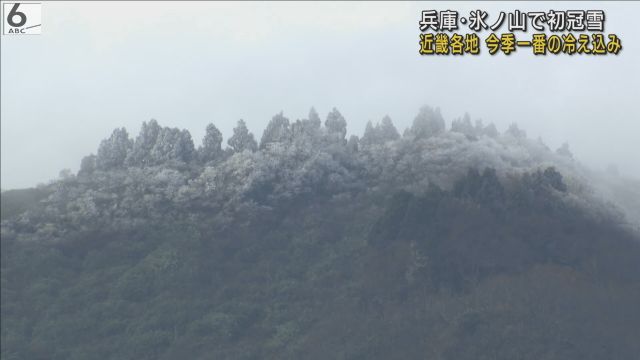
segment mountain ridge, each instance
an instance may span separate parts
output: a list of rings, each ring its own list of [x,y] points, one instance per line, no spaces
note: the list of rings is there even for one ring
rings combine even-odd
[[[469,115],[455,120],[449,130],[439,111],[424,106],[410,127],[400,135],[390,118],[367,126],[364,136],[346,138],[346,120],[334,108],[323,125],[314,109],[307,119],[290,122],[281,112],[274,117],[258,142],[241,121],[223,150],[221,133],[211,124],[201,147],[195,148],[187,131],[147,122],[134,141],[124,129],[118,129],[100,144],[97,154],[84,158],[78,175],[68,175],[43,187],[39,196],[26,195],[23,204],[13,199],[6,211],[3,192],[2,251],[2,359],[174,359],[178,358],[293,359],[485,359],[633,359],[640,351],[635,336],[640,330],[640,268],[640,240],[632,213],[604,199],[607,191],[624,195],[627,209],[634,208],[633,187],[609,187],[573,158],[565,146],[555,153],[539,141],[532,141],[514,124],[502,135],[492,125],[471,124]]]

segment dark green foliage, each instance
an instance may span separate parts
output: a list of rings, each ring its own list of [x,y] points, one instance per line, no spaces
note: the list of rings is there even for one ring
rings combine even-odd
[[[468,170],[467,176],[461,179],[455,184],[453,192],[457,197],[471,199],[488,206],[500,206],[504,203],[505,190],[498,178],[494,169],[486,168],[481,175],[475,168]],[[563,182],[560,177],[560,182]]]
[[[423,194],[363,192],[333,198],[311,194],[269,202],[269,208],[249,203],[216,211],[169,212],[156,218],[141,218],[125,227],[107,225],[71,230],[52,242],[18,240],[13,232],[2,236],[2,359],[452,359],[635,359],[640,351],[637,335],[640,331],[640,268],[640,243],[638,238],[604,219],[597,219],[562,200],[565,185],[560,173],[550,168],[509,180],[499,179],[493,169],[469,170],[450,191],[431,186]]]

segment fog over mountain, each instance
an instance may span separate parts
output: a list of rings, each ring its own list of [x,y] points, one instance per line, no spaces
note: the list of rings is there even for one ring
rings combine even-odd
[[[536,56],[520,50],[509,56],[419,56],[419,13],[425,8],[487,11],[493,17],[505,10],[593,9],[594,2],[297,3],[155,2],[45,2],[40,36],[1,37],[1,87],[0,358],[5,359],[234,359],[637,360],[640,349],[640,189],[638,75],[640,31],[633,17],[640,2],[597,4],[606,14],[605,32],[619,35],[624,49],[616,56]]]
[[[610,174],[593,173],[576,161],[567,145],[552,149],[513,123],[504,131],[465,115],[447,124],[439,109],[423,105],[408,128],[398,130],[389,116],[367,124],[362,136],[347,136],[347,121],[337,108],[322,117],[312,107],[307,117],[293,121],[281,113],[275,114],[259,138],[240,119],[226,143],[214,123],[207,126],[201,144],[196,147],[188,131],[160,125],[156,120],[146,121],[134,137],[122,127],[100,142],[96,152],[83,158],[78,173],[62,172],[60,179],[34,189],[6,191],[2,195],[2,358],[118,359],[233,358],[407,358],[476,359],[478,354],[493,354],[491,358],[558,359],[633,359],[640,350],[636,338],[640,325],[636,304],[640,301],[640,233],[638,229],[638,183]]]
[[[311,105],[325,114],[336,105],[349,121],[348,134],[362,134],[368,121],[376,121],[389,114],[400,129],[410,126],[416,109],[425,103],[440,106],[447,122],[468,113],[505,129],[515,121],[535,140],[539,135],[554,149],[568,142],[576,158],[596,171],[615,163],[622,176],[640,178],[640,166],[637,160],[640,111],[635,105],[640,82],[636,64],[640,63],[640,51],[635,42],[640,33],[633,16],[640,8],[637,2],[602,3],[596,7],[606,12],[605,31],[620,35],[624,48],[618,56],[534,56],[528,52],[517,52],[509,56],[426,57],[418,54],[420,11],[426,8],[455,9],[464,14],[476,9],[486,10],[494,20],[500,11],[538,11],[593,8],[593,2],[516,3],[384,3],[276,3],[170,2],[125,4],[117,2],[84,3],[54,2],[43,5],[43,35],[24,38],[4,37],[0,45],[2,94],[1,119],[2,190],[31,187],[55,178],[62,167],[77,172],[79,162],[110,129],[123,126],[135,133],[141,121],[154,118],[166,124],[188,129],[196,140],[202,138],[207,123],[213,122],[228,139],[237,120],[242,118],[255,133],[264,130],[270,115],[283,110],[291,119],[303,118]]]

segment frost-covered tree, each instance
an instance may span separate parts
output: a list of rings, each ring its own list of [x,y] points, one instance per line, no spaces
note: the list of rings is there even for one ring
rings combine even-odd
[[[521,139],[526,138],[526,133],[525,131],[520,129],[516,123],[512,123],[509,127],[506,133],[516,138]]]
[[[90,154],[92,155],[85,156],[81,161],[80,169],[78,173],[79,176],[92,174],[96,169],[96,157],[94,154]]]
[[[218,159],[223,153],[221,146],[223,139],[222,134],[215,125],[211,123],[207,125],[205,135],[202,142],[202,146],[198,150],[198,154],[199,160],[205,163]]]
[[[290,127],[291,139],[295,140],[304,138],[313,135],[313,130],[310,126],[309,120],[305,119],[297,119],[296,121],[291,123]]]
[[[499,136],[494,125],[485,126],[479,121],[473,128],[477,141],[454,132],[458,129],[468,133],[471,127],[468,115],[453,123],[451,132],[442,132],[442,118],[436,110],[422,109],[407,137],[400,139],[391,119],[386,117],[377,124],[368,124],[364,135],[360,138],[354,134],[347,140],[336,141],[346,129],[344,120],[337,110],[328,115],[325,129],[321,124],[314,110],[310,111],[309,119],[301,119],[289,124],[291,137],[282,136],[288,121],[282,114],[275,115],[266,138],[281,140],[258,152],[255,140],[243,121],[239,121],[225,151],[221,150],[222,135],[213,125],[209,126],[199,150],[200,159],[213,159],[219,154],[214,166],[209,160],[184,166],[173,166],[176,161],[188,161],[194,152],[190,135],[184,130],[159,127],[155,121],[145,123],[133,149],[146,156],[138,158],[141,165],[128,165],[125,171],[93,171],[98,165],[98,156],[84,158],[79,174],[94,174],[76,179],[81,186],[96,186],[94,190],[108,192],[109,207],[119,201],[117,209],[130,209],[141,214],[167,199],[198,199],[208,189],[205,203],[239,201],[246,195],[253,200],[259,202],[315,192],[335,194],[338,189],[355,189],[361,187],[400,189],[412,192],[422,192],[430,183],[447,190],[470,168],[494,168],[501,179],[510,172],[526,172],[541,166],[556,165],[568,178],[572,191],[578,178],[573,172],[580,164],[562,159],[542,144],[526,139],[516,141],[512,135]],[[500,196],[494,174],[487,173],[478,178],[473,174],[468,176],[470,182],[460,196],[475,198]],[[157,186],[148,182],[164,169],[181,172],[185,179],[173,181],[171,191],[160,181]],[[123,130],[119,129],[111,138],[106,140],[100,152],[102,170],[111,165],[104,161],[116,146]],[[546,177],[539,175],[530,179],[532,184],[548,184],[541,187],[563,189],[551,171]],[[412,131],[418,135],[439,134],[424,141],[415,141]],[[131,195],[109,192],[122,184]],[[206,172],[200,185],[191,182]],[[231,178],[239,181],[237,188],[230,185]],[[135,159],[132,150],[126,159]],[[487,190],[474,190],[476,185]],[[512,185],[505,182],[505,188]],[[85,191],[79,188],[72,191]]]
[[[237,124],[237,125],[233,130],[233,136],[228,139],[227,144],[232,148],[234,152],[243,152],[244,150],[255,151],[257,150],[257,144],[254,137],[252,133],[249,132],[244,121],[240,119]]]
[[[572,159],[573,157],[573,155],[569,148],[568,142],[567,144],[566,142],[562,144],[562,146],[557,149],[556,152],[558,155],[567,157]]]
[[[451,126],[451,131],[460,133],[464,134],[468,136],[475,136],[476,132],[474,126],[472,125],[470,117],[468,113],[465,113],[463,117],[464,118],[453,120]]]
[[[312,143],[316,143],[320,136],[320,131],[322,123],[317,113],[314,108],[311,108],[308,119],[297,120],[291,124],[291,136],[293,140],[299,142]]]
[[[70,169],[64,169],[60,171],[59,174],[58,178],[63,181],[72,179],[74,178],[74,174],[72,173]]]
[[[368,146],[378,144],[383,144],[389,141],[393,141],[399,139],[399,134],[392,121],[389,116],[385,116],[382,120],[380,124],[376,124],[375,126],[369,121],[366,126],[364,134],[360,143],[364,146]]]
[[[101,170],[107,170],[115,168],[119,168],[124,166],[127,155],[131,150],[133,143],[128,134],[125,128],[118,128],[120,129],[115,129],[109,138],[102,141],[99,147],[96,160],[96,167]]]
[[[490,124],[483,128],[482,130],[482,134],[487,136],[490,137],[494,138],[498,137],[499,133],[496,127],[493,123],[490,123]]]
[[[351,135],[347,143],[347,147],[348,149],[351,153],[355,153],[358,152],[359,148],[359,139],[357,135]]]
[[[309,110],[308,120],[312,126],[316,128],[320,128],[322,123],[318,113],[317,112],[314,107],[311,107],[310,112]]]
[[[151,159],[150,157],[151,151],[157,140],[158,135],[160,132],[161,128],[155,119],[151,119],[148,123],[143,121],[142,127],[133,145],[133,148],[126,160],[127,165],[132,166],[142,166],[149,165]]]
[[[280,113],[275,115],[271,120],[264,131],[260,143],[260,150],[265,148],[271,143],[287,143],[291,138],[291,131],[289,121],[289,119],[285,117],[281,111]]]
[[[382,120],[379,126],[379,130],[380,136],[384,141],[392,141],[397,140],[400,136],[390,117],[387,115],[385,115]]]
[[[378,143],[376,127],[374,127],[371,121],[368,121],[365,127],[365,130],[361,140],[360,143],[365,146],[371,145],[377,143]]]
[[[192,161],[195,151],[194,145],[190,133],[186,130],[181,130],[177,128],[171,128],[165,127],[159,132],[156,143],[151,150],[150,156],[152,164],[160,164],[172,160],[184,162]]]
[[[344,140],[346,135],[346,131],[347,123],[345,119],[337,109],[333,107],[333,110],[329,113],[325,122],[325,126],[329,135],[334,139],[339,140]]]
[[[182,161],[186,162],[190,161],[194,158],[196,153],[195,148],[192,137],[189,131],[183,128],[180,132],[179,140],[177,144],[178,148],[178,151],[176,151],[176,158]]]
[[[414,120],[411,128],[405,133],[418,139],[423,138],[428,138],[444,132],[445,128],[445,122],[442,116],[439,108],[433,109],[427,106],[423,106]]]

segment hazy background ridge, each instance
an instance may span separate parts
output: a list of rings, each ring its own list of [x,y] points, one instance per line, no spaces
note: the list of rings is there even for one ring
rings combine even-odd
[[[2,189],[26,187],[55,178],[62,168],[78,169],[81,157],[93,152],[114,127],[125,126],[134,137],[143,121],[156,117],[162,125],[189,129],[197,147],[209,122],[215,123],[227,139],[236,121],[242,117],[258,139],[271,116],[282,110],[291,119],[305,117],[313,104],[323,117],[335,105],[346,118],[349,132],[361,135],[367,120],[377,121],[388,113],[401,131],[410,124],[421,104],[439,105],[448,123],[468,110],[472,117],[494,122],[502,132],[512,122],[518,122],[533,139],[539,136],[554,149],[567,140],[577,159],[597,169],[617,162],[621,174],[640,177],[640,165],[637,160],[640,111],[637,105],[640,55],[637,45],[640,33],[633,18],[640,5],[632,2],[599,4],[591,3],[407,3],[226,3],[192,2],[124,3],[118,2],[84,3],[43,3],[43,34],[35,37],[1,37],[1,173]],[[556,56],[536,57],[526,51],[509,56],[421,57],[418,53],[418,23],[421,8],[456,9],[462,14],[476,8],[489,11],[489,23],[501,10],[602,9],[606,12],[605,32],[620,35],[624,48],[619,56]]]

